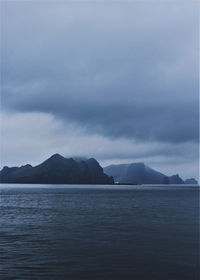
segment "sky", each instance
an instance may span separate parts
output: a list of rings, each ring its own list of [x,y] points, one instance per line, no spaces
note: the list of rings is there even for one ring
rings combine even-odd
[[[66,157],[80,156],[96,158],[102,166],[121,163],[143,162],[167,175],[178,174],[183,178],[198,177],[199,165],[199,153],[198,149],[199,135],[199,94],[198,81],[199,77],[198,60],[198,1],[172,1],[168,0],[140,1],[42,1],[1,1],[1,135],[0,139],[1,157],[1,166],[18,166],[28,163],[35,165],[57,152]]]

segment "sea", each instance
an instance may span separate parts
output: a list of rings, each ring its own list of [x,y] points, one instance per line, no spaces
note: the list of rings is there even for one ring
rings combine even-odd
[[[75,279],[104,280],[199,280],[199,186],[168,186],[148,185],[138,186],[74,185],[40,185],[0,184],[0,280],[14,279],[27,280],[31,279],[66,280]]]

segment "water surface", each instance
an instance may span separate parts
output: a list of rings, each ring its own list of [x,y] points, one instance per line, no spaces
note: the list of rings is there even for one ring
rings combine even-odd
[[[65,279],[110,280],[114,279],[157,280],[198,280],[198,228],[199,188],[190,186],[114,186],[68,185],[12,185],[0,184],[0,191],[1,195],[0,202],[0,245],[1,249],[0,256],[0,279],[46,279],[50,280]]]

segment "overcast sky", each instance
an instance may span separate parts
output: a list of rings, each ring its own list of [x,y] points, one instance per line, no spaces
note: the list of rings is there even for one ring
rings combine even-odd
[[[198,1],[85,1],[3,1],[1,5],[1,30],[2,34],[1,53],[1,82],[2,86],[1,103],[1,166],[21,165],[26,163],[37,164],[56,152],[68,157],[73,156],[95,157],[103,166],[113,163],[142,162],[168,175],[179,173],[183,178],[192,177],[198,178]]]

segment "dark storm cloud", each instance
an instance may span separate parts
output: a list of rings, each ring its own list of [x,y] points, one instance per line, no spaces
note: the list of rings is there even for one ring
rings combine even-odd
[[[114,137],[133,138],[137,140],[147,141],[151,140],[163,142],[179,143],[198,140],[198,29],[197,3],[160,3],[156,2],[146,3],[132,2],[122,3],[76,3],[20,3],[16,4],[3,3],[3,11],[2,82],[2,106],[4,110],[12,110],[22,112],[43,112],[50,113],[65,122],[76,123],[85,128],[88,134],[98,133],[107,137]]]
[[[46,99],[40,98],[34,99],[29,98],[26,103],[24,99],[21,103],[18,98],[14,103],[15,109],[17,108],[21,111],[28,111],[49,112],[54,114],[58,117],[68,122],[76,122],[83,125],[86,130],[92,133],[96,132],[103,135],[111,137],[120,137],[140,139],[143,140],[157,140],[169,142],[183,142],[198,139],[198,112],[197,103],[196,105],[191,102],[174,104],[173,103],[155,104],[147,100],[142,102],[137,101],[129,102],[110,100],[93,101],[89,100],[75,100],[71,98],[64,98],[60,99],[56,96],[50,97]]]

